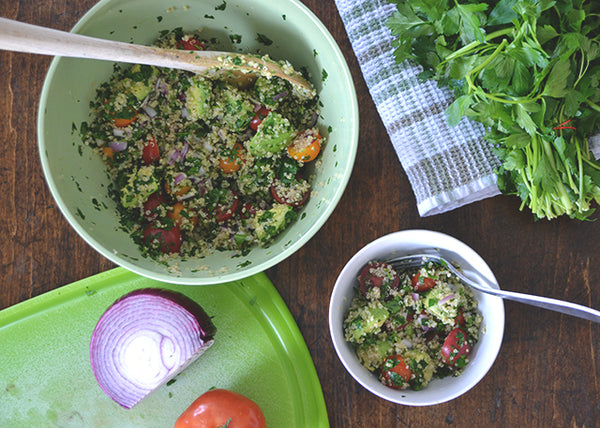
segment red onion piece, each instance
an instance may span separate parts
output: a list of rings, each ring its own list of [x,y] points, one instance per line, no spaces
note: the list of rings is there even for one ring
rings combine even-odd
[[[98,321],[91,338],[90,349],[90,357],[92,370],[102,390],[113,400],[124,408],[129,409],[178,374],[199,357],[213,344],[216,330],[210,318],[200,305],[182,294],[170,290],[149,288],[133,291],[120,298],[111,305]]]
[[[174,150],[168,159],[168,164],[172,166],[173,165],[177,162],[179,161],[180,156],[180,152],[176,149],[174,149]]]
[[[272,97],[273,101],[276,101],[288,95],[288,91],[287,90],[283,92],[275,95],[275,96]]]
[[[184,145],[181,151],[181,157],[180,161],[183,162],[189,152],[189,144],[187,140],[185,140],[184,143]]]
[[[176,185],[178,184],[186,178],[186,175],[184,173],[180,173],[174,177],[174,182],[173,180],[174,185]]]
[[[124,151],[127,147],[127,142],[123,141],[111,141],[109,144],[110,147],[113,151],[118,152]]]
[[[454,294],[449,294],[442,298],[443,299],[439,300],[438,305],[439,305],[443,304],[456,297]]]
[[[167,90],[166,85],[162,78],[163,77],[159,77],[156,82],[154,87],[154,91],[157,91],[161,93],[159,94],[166,95]]]
[[[309,127],[314,127],[316,125],[319,115],[317,112],[314,112],[310,122]]]
[[[153,118],[157,115],[157,111],[153,108],[147,105],[144,105],[142,108],[144,111],[148,116],[148,117],[152,119]]]

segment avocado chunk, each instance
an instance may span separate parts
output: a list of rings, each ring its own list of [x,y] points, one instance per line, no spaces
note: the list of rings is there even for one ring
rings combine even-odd
[[[357,355],[362,365],[372,372],[380,368],[387,356],[393,353],[393,345],[389,340],[377,339],[374,343],[370,342],[364,342],[356,348]]]
[[[123,81],[123,85],[129,92],[135,96],[138,101],[141,101],[149,95],[155,84],[159,73],[157,68],[152,66],[135,64],[128,72],[127,77]]]
[[[377,332],[391,314],[389,312],[380,302],[376,301],[374,302],[370,302],[365,306],[355,309],[350,310],[345,322],[346,340],[352,343],[362,343],[367,335]]]
[[[188,113],[188,118],[193,121],[200,120],[206,120],[210,119],[212,98],[212,84],[201,77],[196,75],[189,79],[190,85],[185,94],[185,106]]]
[[[446,324],[452,324],[458,315],[458,310],[456,304],[456,300],[457,298],[455,294],[449,287],[439,284],[427,292],[423,297],[424,307],[425,311],[433,315],[443,323]]]
[[[141,167],[128,176],[127,184],[120,189],[120,199],[123,207],[128,208],[139,206],[142,206],[151,194],[158,190],[159,186],[159,183],[154,174],[154,166],[150,165]]]
[[[422,351],[415,349],[411,349],[403,352],[404,362],[408,365],[412,372],[412,377],[410,381],[411,388],[415,390],[420,390],[432,380],[435,369],[435,364],[429,355]]]
[[[259,210],[254,217],[254,221],[255,233],[260,243],[264,244],[270,242],[277,235],[284,230],[286,226],[297,218],[297,215],[291,206],[283,204],[275,204],[270,210]]]
[[[248,143],[248,151],[254,156],[264,156],[279,152],[288,146],[296,135],[293,127],[287,118],[276,112],[270,112],[259,126],[256,133]]]

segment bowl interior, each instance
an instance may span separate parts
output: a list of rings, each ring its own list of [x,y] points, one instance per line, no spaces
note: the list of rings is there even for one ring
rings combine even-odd
[[[395,403],[414,406],[424,406],[442,403],[455,398],[472,388],[487,372],[495,360],[501,345],[504,329],[504,304],[500,298],[474,291],[481,312],[484,318],[479,342],[473,348],[468,365],[460,376],[434,380],[420,391],[404,390],[394,390],[381,384],[375,375],[361,365],[352,346],[344,340],[343,321],[358,284],[357,278],[363,266],[371,260],[385,260],[395,257],[413,254],[428,248],[436,248],[450,260],[458,262],[464,270],[472,269],[489,280],[493,284],[497,284],[493,274],[482,258],[473,250],[465,244],[445,234],[424,230],[407,230],[387,235],[367,245],[354,255],[342,270],[335,284],[331,297],[329,315],[330,332],[335,349],[342,363],[353,377],[366,389],[387,400]]]
[[[102,162],[87,146],[82,145],[78,131],[81,123],[90,120],[89,105],[99,84],[108,79],[113,69],[113,62],[67,58],[54,58],[43,86],[38,118],[38,138],[42,166],[51,192],[68,221],[85,240],[108,259],[137,273],[160,280],[184,284],[210,284],[236,280],[264,270],[289,256],[313,236],[330,215],[341,197],[352,171],[358,140],[358,110],[354,86],[346,63],[335,41],[320,21],[297,0],[270,1],[218,0],[102,0],[85,15],[74,28],[74,32],[97,37],[141,44],[151,44],[162,31],[180,27],[188,31],[202,29],[207,38],[216,39],[218,49],[267,53],[274,59],[287,59],[297,68],[305,67],[318,90],[323,106],[318,125],[327,137],[321,164],[315,168],[312,197],[299,214],[298,221],[266,248],[255,248],[247,255],[241,256],[233,252],[219,252],[201,259],[177,261],[167,266],[145,258],[126,233],[120,229],[115,204],[108,196],[109,178]],[[239,38],[231,35],[241,36],[241,43],[232,43]],[[263,40],[273,41],[268,46]]]

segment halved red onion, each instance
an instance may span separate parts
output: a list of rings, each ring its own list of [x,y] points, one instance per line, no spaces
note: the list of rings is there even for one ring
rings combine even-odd
[[[109,144],[110,147],[113,151],[118,152],[124,151],[127,147],[127,142],[123,141],[111,141]]]
[[[100,318],[92,335],[90,346],[90,357],[92,370],[102,390],[112,399],[124,408],[129,409],[151,393],[173,378],[204,353],[214,342],[215,327],[210,318],[199,304],[182,294],[164,289],[149,288],[132,291],[115,301]]]

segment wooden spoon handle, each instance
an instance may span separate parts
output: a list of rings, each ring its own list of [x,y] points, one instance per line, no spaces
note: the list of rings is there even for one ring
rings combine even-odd
[[[82,58],[151,65],[202,73],[222,69],[278,76],[305,90],[314,91],[308,83],[298,73],[288,74],[276,63],[260,58],[241,54],[215,51],[189,51],[164,49],[96,38],[20,22],[0,17],[0,49],[29,53],[68,57]]]

